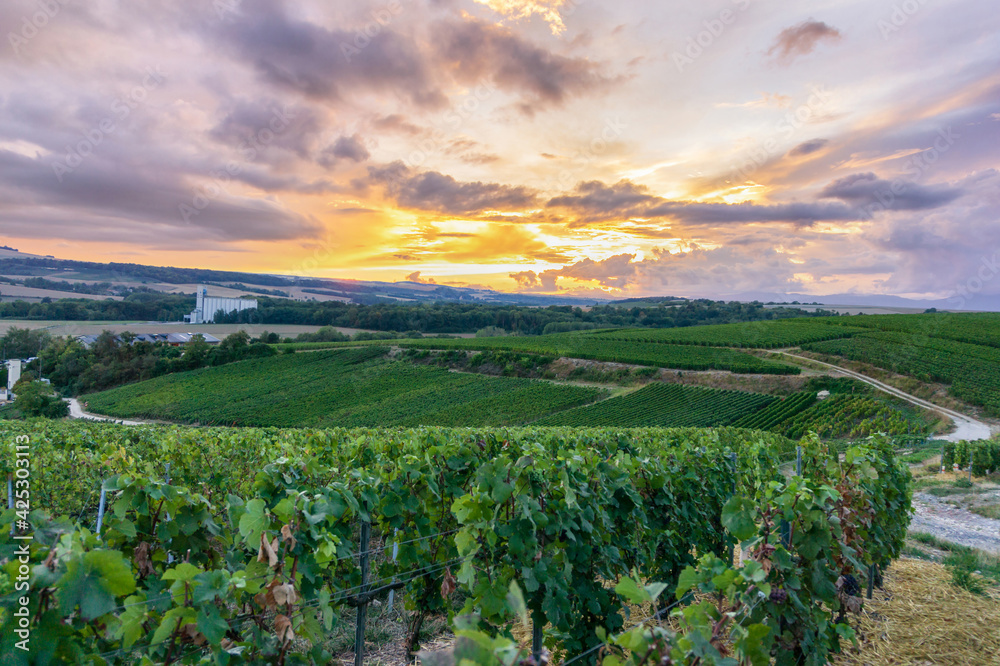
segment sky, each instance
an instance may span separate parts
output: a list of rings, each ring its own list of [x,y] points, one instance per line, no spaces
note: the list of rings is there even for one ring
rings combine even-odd
[[[412,281],[552,294],[721,296],[744,293],[883,294],[974,301],[1000,292],[1000,14],[990,0],[420,0],[3,0],[0,14],[0,244],[63,258],[389,281]]]

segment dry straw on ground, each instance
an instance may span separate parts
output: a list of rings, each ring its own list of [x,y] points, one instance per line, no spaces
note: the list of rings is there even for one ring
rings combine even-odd
[[[885,590],[876,591],[873,600],[867,600],[860,622],[852,621],[852,625],[859,629],[860,653],[850,648],[834,662],[840,666],[927,665],[1000,665],[1000,594],[977,596],[952,585],[948,571],[941,565],[920,560],[905,558],[894,562],[885,575]]]

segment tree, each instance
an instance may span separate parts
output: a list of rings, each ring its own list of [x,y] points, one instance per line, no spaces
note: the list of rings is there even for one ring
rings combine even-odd
[[[202,334],[195,334],[187,344],[185,344],[183,356],[181,360],[184,366],[189,369],[201,367],[205,362],[211,348],[205,339]]]
[[[26,417],[62,418],[69,415],[69,406],[55,392],[50,385],[39,381],[22,381],[18,382],[14,389],[16,396],[16,405],[19,411]]]
[[[11,327],[0,339],[0,346],[2,346],[7,358],[27,358],[36,356],[49,339],[49,334],[43,330],[34,330],[26,328]]]

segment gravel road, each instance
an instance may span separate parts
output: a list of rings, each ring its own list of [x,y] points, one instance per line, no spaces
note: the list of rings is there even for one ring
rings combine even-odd
[[[989,519],[959,507],[949,504],[934,496],[924,493],[914,493],[914,505],[916,512],[911,521],[909,528],[910,532],[927,532],[943,540],[1000,555],[1000,520]]]

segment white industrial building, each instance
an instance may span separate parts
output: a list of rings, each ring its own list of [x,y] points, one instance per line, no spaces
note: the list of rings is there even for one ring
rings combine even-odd
[[[213,322],[216,314],[220,309],[227,314],[235,311],[242,311],[252,309],[257,309],[257,301],[252,299],[213,297],[208,296],[206,287],[199,286],[196,295],[196,308],[192,313],[184,317],[185,323],[201,324]]]
[[[5,385],[0,385],[0,401],[5,401],[13,399],[12,388],[21,378],[24,361],[17,359],[5,360],[4,364],[7,370],[7,381]]]
[[[7,382],[6,387],[8,391],[12,390],[14,385],[19,381],[22,373],[23,362],[19,359],[6,360],[5,364],[7,368]]]

